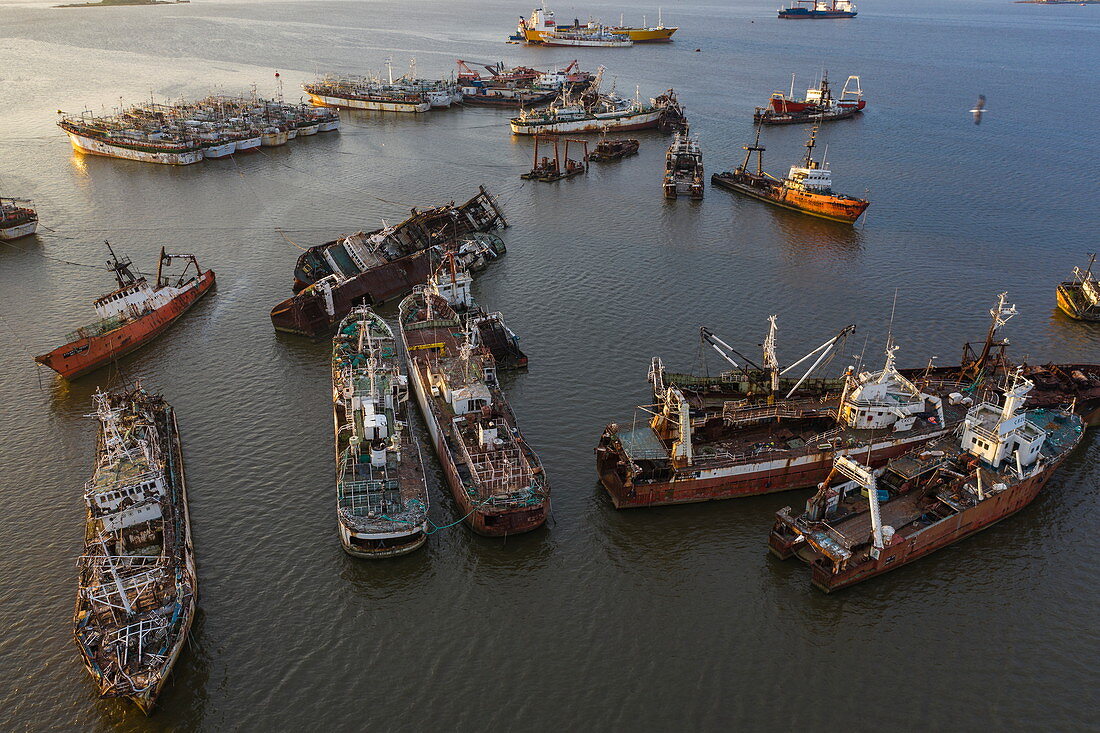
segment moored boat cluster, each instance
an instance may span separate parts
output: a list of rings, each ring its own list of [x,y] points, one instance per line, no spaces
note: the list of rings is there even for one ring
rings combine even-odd
[[[827,371],[855,327],[850,325],[795,361],[781,363],[777,347],[777,317],[772,315],[757,366],[705,327],[700,340],[732,367],[715,376],[671,372],[654,356],[648,376],[654,398],[630,420],[607,424],[594,449],[597,478],[615,509],[653,507],[812,489],[804,511],[784,507],[760,533],[776,556],[807,561],[814,585],[829,593],[907,564],[1027,507],[1100,416],[1100,364],[1013,362],[997,335],[1017,311],[1000,294],[984,344],[965,347],[956,367],[899,368],[892,337],[872,369],[861,363]],[[275,332],[330,340],[336,534],[344,551],[357,558],[391,558],[415,552],[438,531],[461,524],[483,536],[506,537],[544,528],[551,510],[550,479],[509,401],[501,371],[525,369],[529,359],[501,313],[485,309],[472,297],[473,276],[506,254],[506,243],[492,231],[508,226],[499,202],[483,187],[466,202],[411,209],[402,221],[301,248],[284,298],[268,311]],[[584,73],[577,62],[548,70],[461,61],[452,80],[401,76],[328,76],[303,86],[310,104],[217,95],[194,102],[136,105],[114,115],[64,115],[58,123],[79,151],[149,162],[188,165],[339,128],[338,108],[418,113],[459,104],[520,109],[508,122],[512,135],[534,135],[534,163],[524,179],[551,182],[583,176],[590,160],[619,160],[640,150],[637,139],[608,139],[605,133],[654,128],[673,134],[661,182],[665,197],[704,198],[703,152],[673,88],[648,101],[600,91],[604,68]],[[85,488],[86,526],[73,631],[83,661],[104,696],[128,697],[148,713],[186,640],[198,599],[180,440],[174,410],[160,397],[135,389],[93,397],[99,427],[94,476]],[[778,93],[756,114],[757,136],[738,168],[712,176],[713,185],[777,206],[851,225],[870,202],[832,191],[831,170],[814,156],[819,123],[859,115],[865,106],[856,76],[856,92],[833,99],[825,78],[801,100]],[[98,317],[34,360],[69,380],[97,371],[162,334],[214,287],[214,271],[201,269],[194,254],[160,252],[155,278],[138,273],[107,244],[116,287],[92,301]],[[555,26],[541,9],[518,30],[531,45],[621,46],[669,39],[676,28],[587,25]],[[764,172],[761,124],[813,123],[805,158],[782,179]],[[1057,288],[1058,306],[1075,319],[1100,321],[1100,289],[1090,263]],[[34,234],[38,214],[25,200],[2,198],[0,240]],[[779,17],[853,17],[850,3],[812,0]],[[454,504],[431,502],[433,468],[439,468]],[[603,134],[589,152],[588,140],[561,136]]]
[[[78,115],[61,115],[57,125],[67,133],[74,148],[81,152],[145,162],[187,166],[206,159],[221,158],[259,148],[280,146],[297,137],[337,130],[340,124],[338,113],[304,104],[295,104],[253,97],[212,96],[196,101],[163,104],[152,102],[132,106],[116,114],[98,115],[86,111]]]

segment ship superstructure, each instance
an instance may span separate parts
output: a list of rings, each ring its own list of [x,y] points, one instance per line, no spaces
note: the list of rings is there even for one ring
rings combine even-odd
[[[1004,395],[1003,405],[987,400],[971,406],[958,430],[890,461],[879,472],[862,462],[860,453],[836,457],[832,471],[806,506],[806,513],[794,517],[789,506],[779,512],[768,543],[772,551],[783,559],[795,554],[811,565],[813,584],[828,593],[897,568],[975,533],[1027,506],[1081,439],[1084,427],[1080,417],[1064,409],[1023,409],[1024,400],[1034,385],[1016,372]]]
[[[490,536],[504,536],[530,531],[544,525],[549,509],[550,487],[539,458],[521,434],[517,421],[498,384],[496,363],[486,346],[474,346],[463,321],[443,297],[420,287],[400,303],[399,315],[402,338],[408,356],[409,376],[446,479],[463,520],[477,533]]]
[[[84,548],[79,563],[79,586],[74,617],[74,635],[83,663],[96,682],[102,697],[127,697],[149,714],[187,640],[197,601],[197,585],[182,454],[174,410],[163,399],[139,389],[123,394],[95,393],[94,401],[99,428],[94,476],[85,486],[86,522]]]
[[[832,188],[832,175],[824,160],[819,162],[813,158],[817,129],[815,125],[806,144],[807,152],[802,164],[791,167],[786,178],[779,179],[765,172],[762,166],[762,153],[766,148],[759,144],[760,129],[758,125],[754,145],[742,147],[746,150],[745,160],[735,171],[714,174],[711,179],[713,184],[780,207],[843,223],[853,224],[869,205],[869,201],[834,192]],[[758,154],[756,172],[750,170],[749,163],[754,152]]]
[[[202,271],[194,254],[170,254],[161,249],[154,285],[145,276],[134,274],[130,259],[117,257],[111,245],[106,242],[110,257],[106,267],[115,275],[117,288],[92,302],[99,319],[69,334],[65,344],[46,354],[36,356],[35,361],[52,369],[67,378],[74,378],[95,370],[140,347],[159,335],[214,286],[215,274],[212,270]],[[184,266],[178,273],[169,274],[165,268],[177,260],[184,261]]]
[[[396,341],[388,324],[368,306],[357,306],[341,321],[333,340],[332,362],[333,408],[336,454],[337,517],[343,550],[356,557],[375,559],[406,554],[423,545],[428,535],[428,496],[424,465],[416,436],[408,414],[408,380],[401,372]]]

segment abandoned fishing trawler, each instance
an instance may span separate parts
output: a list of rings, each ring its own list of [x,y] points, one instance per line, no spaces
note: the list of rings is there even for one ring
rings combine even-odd
[[[67,336],[67,343],[46,354],[36,356],[35,361],[52,369],[67,378],[74,378],[92,371],[142,346],[162,333],[214,285],[215,275],[212,270],[201,271],[194,254],[166,254],[162,247],[158,264],[155,287],[151,287],[144,276],[136,276],[131,269],[132,263],[128,258],[118,259],[108,241],[110,256],[106,267],[114,273],[118,286],[116,290],[97,299],[93,303],[100,320],[81,328]],[[186,263],[179,275],[169,275],[163,270],[174,260],[182,260]]]
[[[1091,253],[1088,266],[1084,270],[1075,266],[1073,273],[1074,277],[1073,281],[1064,281],[1057,286],[1057,301],[1060,309],[1072,318],[1080,320],[1100,322],[1100,284],[1093,272],[1096,255]]]
[[[612,424],[606,428],[596,449],[597,474],[617,508],[664,505],[748,496],[817,485],[827,474],[834,456],[862,452],[874,466],[946,433],[963,419],[966,401],[944,399],[958,388],[954,384],[921,390],[894,367],[895,345],[887,347],[885,367],[876,373],[847,371],[842,395],[793,400],[795,389],[766,403],[749,400],[727,400],[719,407],[695,408],[679,387],[658,385],[658,405],[645,409],[652,419],[631,426]],[[782,372],[774,358],[768,363],[774,379]]]
[[[1064,409],[1022,409],[1032,384],[1017,372],[1005,392],[1003,406],[986,400],[969,408],[960,434],[950,434],[888,462],[880,473],[859,462],[860,452],[836,457],[834,467],[800,516],[792,516],[790,506],[779,511],[769,539],[770,550],[784,560],[794,554],[811,565],[813,585],[828,593],[902,566],[983,529],[1029,505],[1083,436],[1082,418]],[[830,483],[837,473],[850,481],[834,487]]]
[[[444,473],[463,520],[477,533],[489,536],[505,536],[534,530],[545,523],[550,503],[550,488],[540,460],[521,435],[513,413],[498,385],[495,361],[486,347],[474,347],[461,320],[444,298],[421,286],[400,303],[399,316],[402,338],[408,355],[409,375]]]
[[[762,153],[766,148],[759,144],[760,130],[758,125],[754,145],[742,147],[747,151],[744,163],[734,171],[714,174],[711,179],[713,184],[780,207],[848,224],[854,223],[869,205],[869,201],[833,192],[831,173],[824,160],[820,164],[812,156],[817,130],[815,126],[806,145],[807,153],[802,166],[792,166],[786,178],[780,180],[762,170]],[[757,172],[750,172],[748,167],[753,151],[758,155]]]
[[[94,393],[99,432],[95,472],[85,487],[86,519],[84,550],[79,562],[79,586],[74,617],[74,635],[85,667],[96,681],[101,697],[127,697],[148,715],[186,642],[196,608],[198,590],[187,502],[187,492],[178,427],[173,409],[160,397],[138,389],[125,394]]]
[[[337,519],[342,547],[351,556],[370,559],[392,557],[409,553],[423,545],[428,535],[428,498],[424,464],[413,427],[407,415],[408,395],[407,377],[401,374],[395,338],[388,324],[368,306],[357,306],[341,321],[333,340],[332,362],[333,410],[336,451]]]
[[[499,238],[485,233],[497,227],[508,225],[490,194],[482,187],[479,193],[462,205],[449,204],[421,211],[413,209],[410,217],[396,226],[387,226],[369,233],[359,233],[309,248],[298,257],[294,272],[294,287],[296,294],[273,307],[271,317],[274,328],[279,331],[315,337],[325,334],[357,304],[376,305],[407,294],[414,286],[425,282],[448,251],[454,251],[461,267],[477,270],[504,253],[506,247]]]
[[[664,198],[676,199],[678,194],[686,193],[694,200],[701,200],[704,195],[704,171],[701,151],[697,137],[691,136],[688,128],[685,124],[681,129],[676,131],[673,141],[666,154],[666,167],[663,182]]]
[[[0,241],[8,241],[32,235],[36,232],[38,224],[38,215],[30,200],[0,197]]]
[[[792,75],[790,97],[781,92],[776,92],[771,95],[768,107],[758,107],[754,115],[754,122],[766,124],[781,124],[818,123],[849,118],[861,113],[866,106],[859,76],[849,76],[844,85],[839,99],[834,99],[828,80],[827,72],[823,72],[822,78],[818,87],[808,89],[803,100],[793,100],[794,75]]]

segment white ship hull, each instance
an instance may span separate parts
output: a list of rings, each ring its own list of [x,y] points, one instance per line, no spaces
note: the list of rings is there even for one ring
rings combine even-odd
[[[203,154],[203,158],[220,158],[227,157],[233,154],[236,149],[236,141],[230,141],[226,143],[204,147]]]
[[[338,130],[340,126],[340,120],[333,120],[319,123],[318,130],[320,132],[325,132]]]
[[[644,129],[654,127],[658,124],[661,114],[660,110],[617,115],[589,117],[582,119],[553,122],[522,122],[517,119],[510,121],[512,134],[522,135],[574,133],[598,133],[606,131],[623,131]]]
[[[317,106],[338,107],[376,111],[382,111],[416,113],[422,113],[428,111],[432,105],[426,101],[418,103],[337,97],[309,94],[312,103]]]
[[[572,38],[563,38],[555,37],[550,34],[543,34],[541,44],[547,46],[602,47],[633,47],[633,42],[628,37],[612,40],[580,39]]]
[[[16,239],[34,234],[36,230],[38,222],[36,220],[10,227],[4,228],[0,228],[0,240],[7,241]]]
[[[74,148],[80,152],[138,161],[172,165],[188,165],[202,161],[204,157],[203,150],[192,150],[181,152],[148,152],[117,146],[81,135],[70,131],[66,131]]]
[[[289,139],[287,131],[277,131],[275,132],[266,132],[261,135],[261,147],[273,147],[285,145]]]
[[[261,146],[261,137],[257,136],[257,137],[238,140],[235,141],[235,152],[242,152],[255,149]]]
[[[313,124],[298,128],[297,131],[298,135],[303,136],[311,136],[317,134],[319,131],[319,124]]]
[[[294,139],[298,136],[298,128],[290,128],[286,133],[288,141]]]

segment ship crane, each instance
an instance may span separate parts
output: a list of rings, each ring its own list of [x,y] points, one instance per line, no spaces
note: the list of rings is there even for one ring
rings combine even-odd
[[[743,368],[730,354],[737,356],[751,367],[759,371],[769,373],[772,394],[778,390],[779,378],[813,357],[818,357],[784,398],[789,399],[805,381],[827,358],[831,361],[830,354],[834,356],[837,351],[837,344],[842,342],[846,337],[855,331],[855,325],[848,325],[834,336],[811,351],[798,360],[784,368],[780,369],[775,349],[776,315],[769,318],[770,327],[768,335],[763,345],[765,366],[761,367],[719,338],[706,327],[700,327],[701,340],[708,344],[726,361],[738,370]]]
[[[870,468],[842,454],[835,459],[834,468],[840,473],[867,491],[869,512],[870,516],[872,533],[870,554],[876,561],[885,547],[883,527],[881,517],[876,478]]]

